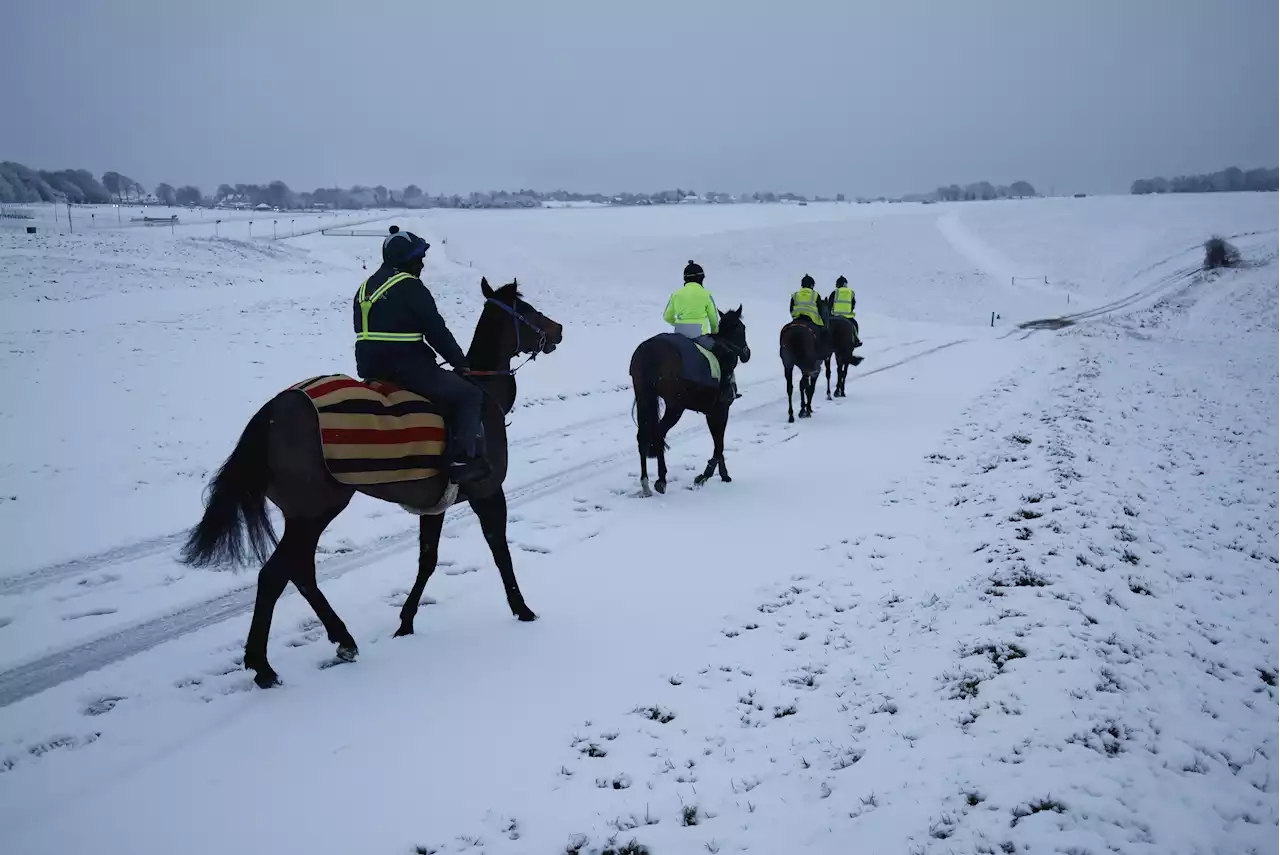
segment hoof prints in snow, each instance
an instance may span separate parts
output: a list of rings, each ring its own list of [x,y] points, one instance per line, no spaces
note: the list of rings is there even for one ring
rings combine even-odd
[[[1203,490],[1147,474],[1158,469],[1112,440],[1139,427],[1122,424],[1102,405],[1133,396],[1086,392],[1097,366],[1085,359],[1074,373],[1057,374],[1052,395],[1036,388],[1030,367],[975,404],[969,426],[923,464],[939,475],[932,486],[898,490],[897,528],[817,547],[808,562],[816,571],[774,589],[754,612],[707,632],[734,659],[700,668],[692,686],[679,676],[658,678],[636,724],[619,716],[614,740],[580,738],[556,779],[569,808],[588,787],[617,802],[617,818],[573,835],[580,843],[634,829],[637,791],[658,823],[645,839],[681,841],[671,851],[711,848],[708,841],[664,836],[715,827],[717,848],[731,851],[829,828],[834,840],[857,834],[891,843],[886,848],[923,853],[1048,851],[1069,840],[1081,852],[1143,846],[1171,852],[1228,845],[1235,851],[1264,848],[1275,827],[1276,653],[1252,611],[1275,596],[1253,569],[1275,529],[1273,509],[1260,494],[1255,542],[1202,521]],[[1198,843],[1176,837],[1185,824],[1163,820],[1168,792],[1203,816]],[[572,774],[583,761],[612,767],[607,773]],[[661,724],[667,697],[680,705],[679,719]],[[1210,535],[1189,549],[1176,533]],[[1206,479],[1215,467],[1198,464],[1186,477]],[[917,525],[922,506],[934,521],[925,533]],[[1139,449],[1166,455],[1158,443],[1138,443]],[[1226,466],[1220,480],[1238,477]]]
[[[114,709],[119,702],[126,699],[122,696],[105,695],[95,700],[86,705],[82,712],[85,716],[99,716],[107,713]]]

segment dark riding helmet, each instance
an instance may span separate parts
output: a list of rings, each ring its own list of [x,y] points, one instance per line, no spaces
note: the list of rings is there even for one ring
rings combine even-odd
[[[805,274],[801,281],[801,288],[813,288],[816,283],[812,276]]]
[[[847,285],[848,281],[845,276],[841,275],[836,281],[836,287],[842,287]]]
[[[402,232],[398,230],[385,238],[382,248],[383,263],[392,266],[398,266],[424,256],[430,245],[424,239],[410,232]]]
[[[702,267],[691,259],[684,269],[683,275],[685,282],[695,282],[702,283],[705,275]]]

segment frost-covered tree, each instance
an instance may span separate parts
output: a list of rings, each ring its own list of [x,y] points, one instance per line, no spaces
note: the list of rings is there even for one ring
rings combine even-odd
[[[177,202],[177,194],[175,188],[168,184],[162,182],[155,188],[154,195],[159,203],[168,206],[174,206]]]
[[[201,204],[202,198],[202,194],[198,187],[191,185],[186,185],[176,190],[176,200],[179,205],[188,206],[197,206]]]

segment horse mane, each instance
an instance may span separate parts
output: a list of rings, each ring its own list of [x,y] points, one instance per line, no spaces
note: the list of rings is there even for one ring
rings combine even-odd
[[[497,297],[504,302],[514,304],[515,300],[522,298],[523,294],[519,289],[518,282],[514,279],[512,282],[502,285],[494,292]]]

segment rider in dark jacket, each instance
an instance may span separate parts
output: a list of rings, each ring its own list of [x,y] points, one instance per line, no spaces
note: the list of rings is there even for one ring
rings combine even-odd
[[[419,278],[429,244],[417,235],[394,228],[382,247],[383,265],[363,283],[353,302],[353,317],[357,340],[355,350],[357,372],[363,380],[382,380],[402,387],[442,405],[453,419],[458,450],[452,479],[463,484],[489,476],[491,470],[484,458],[481,412],[483,392],[464,377],[468,369],[466,357],[439,313],[431,293]],[[436,362],[437,352],[455,371],[443,370]]]

